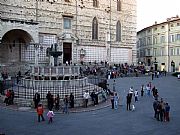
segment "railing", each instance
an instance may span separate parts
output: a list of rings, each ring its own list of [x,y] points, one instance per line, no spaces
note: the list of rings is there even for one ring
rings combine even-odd
[[[79,79],[67,80],[40,80],[26,79],[22,78],[24,79],[21,79],[20,84],[21,86],[29,88],[34,88],[36,89],[38,87],[48,87],[46,86],[55,87],[75,87],[86,86],[88,82],[88,78],[84,77],[86,78]]]
[[[102,88],[97,86],[101,80],[97,78],[96,79],[92,79],[92,78],[89,80],[87,79],[88,78],[84,79],[83,83],[79,83],[81,79],[77,80],[73,80],[76,85],[67,85],[67,83],[66,82],[62,85],[58,85],[58,83],[56,80],[52,80],[55,82],[51,83],[47,83],[46,80],[43,82],[43,86],[38,84],[40,80],[34,80],[29,84],[22,85],[21,83],[17,84],[16,80],[6,81],[3,82],[3,85],[1,89],[1,94],[5,94],[4,90],[9,89],[14,91],[15,98],[29,99],[33,99],[34,96],[37,91],[40,95],[41,99],[46,99],[46,96],[49,90],[53,96],[56,97],[57,94],[59,94],[61,101],[65,96],[66,95],[70,95],[72,92],[76,100],[77,99],[82,99],[84,94],[86,90],[87,91],[90,93],[94,90],[96,91],[94,92],[100,93],[104,89]],[[69,82],[69,80],[63,80],[65,81]],[[88,80],[89,81],[91,82],[89,84]],[[44,80],[42,80],[40,81],[44,81]]]

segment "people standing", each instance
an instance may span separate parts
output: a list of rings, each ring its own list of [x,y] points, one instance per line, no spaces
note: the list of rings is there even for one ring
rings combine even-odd
[[[87,108],[88,102],[89,97],[90,99],[89,91],[88,93],[87,89],[83,96],[85,101],[85,108]]]
[[[119,98],[118,94],[115,92],[114,97],[114,109],[117,109],[118,108],[118,104]]]
[[[150,87],[149,82],[146,87],[147,95],[150,96]]]
[[[72,92],[70,95],[70,107],[73,108],[74,108],[74,96]]]
[[[50,107],[49,110],[52,110],[54,106],[54,96],[52,94],[49,101],[50,106],[48,107]]]
[[[114,92],[111,92],[110,95],[111,99],[111,103],[112,107],[110,108],[114,109]]]
[[[163,98],[161,98],[160,105],[161,105],[160,116],[161,121],[164,121],[165,119],[165,104],[163,100]]]
[[[10,90],[7,90],[5,96],[4,104],[5,102],[7,107],[8,104],[9,106],[10,104],[10,100],[11,94]]]
[[[160,102],[161,101],[157,101],[157,114],[156,118],[159,122],[160,120],[160,113],[162,109]]]
[[[33,99],[35,108],[37,108],[40,101],[40,95],[37,90],[36,92]]]
[[[136,89],[134,93],[135,101],[136,103],[138,100],[138,90]]]
[[[52,110],[49,110],[47,114],[48,120],[48,124],[49,124],[53,122],[53,118],[55,114],[54,113]]]
[[[116,91],[115,86],[116,88],[116,81],[114,79],[113,84],[113,91]]]
[[[42,104],[38,104],[37,110],[38,118],[38,122],[40,122],[40,116],[42,119],[42,121],[45,121],[44,116],[43,118],[44,109]]]
[[[60,97],[59,99],[59,95],[58,93],[55,99],[55,108],[58,112],[59,108],[59,103]]]
[[[14,103],[14,91],[12,90],[10,90],[10,95],[9,104],[13,105]]]
[[[165,105],[165,121],[168,121],[169,123],[170,119],[169,117],[170,107],[168,103],[167,102]]]
[[[93,104],[96,105],[95,98],[95,92],[94,89],[91,93],[91,96],[90,94]]]
[[[144,93],[144,85],[142,85],[141,88],[141,97],[143,97]]]
[[[69,95],[65,95],[64,99],[63,100],[64,104],[63,113],[69,113],[68,106],[69,101],[68,96]]]
[[[154,72],[152,70],[152,81],[154,78]]]
[[[131,98],[132,98],[129,92],[126,97],[127,101],[127,110],[131,110]]]
[[[134,92],[132,85],[129,90],[129,94],[131,98],[132,101],[132,97]]]
[[[51,107],[51,92],[49,90],[46,96],[48,108],[50,111]]]
[[[157,111],[158,101],[156,99],[153,103],[154,114],[154,118],[158,119],[157,118]]]
[[[152,89],[152,93],[154,98],[155,98],[155,94],[156,90],[155,85]]]

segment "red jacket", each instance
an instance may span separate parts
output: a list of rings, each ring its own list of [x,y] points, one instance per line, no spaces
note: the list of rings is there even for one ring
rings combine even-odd
[[[42,115],[44,111],[43,106],[38,106],[37,109],[37,113],[38,115]]]
[[[8,90],[6,94],[6,98],[7,96],[9,98],[11,95],[10,91]]]

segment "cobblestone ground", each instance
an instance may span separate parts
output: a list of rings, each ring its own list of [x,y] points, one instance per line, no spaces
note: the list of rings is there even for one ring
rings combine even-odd
[[[116,79],[116,85],[115,87],[120,96],[120,104],[121,104],[117,110],[112,110],[110,106],[110,101],[102,104],[95,107],[90,107],[86,110],[83,108],[79,108],[78,113],[70,113],[68,114],[56,113],[52,124],[48,124],[46,116],[46,113],[44,114],[46,121],[38,123],[36,113],[31,109],[23,108],[17,109],[17,107],[6,107],[1,104],[0,107],[0,133],[3,133],[7,135],[71,135],[69,134],[78,135],[112,135],[116,134],[121,135],[159,135],[163,134],[170,135],[180,135],[180,129],[179,127],[180,123],[180,109],[179,105],[180,101],[180,80],[177,80],[177,78],[170,76],[155,78],[152,82],[151,77],[143,77],[121,78]],[[126,111],[126,101],[125,97],[130,87],[132,86],[140,92],[140,87],[142,84],[146,85],[149,81],[158,88],[159,94],[166,101],[170,104],[171,108],[170,117],[171,117],[170,122],[159,122],[153,118],[153,110],[152,106],[153,100],[152,96],[148,97],[149,96],[140,97],[138,102],[134,103],[134,98],[133,103],[136,107],[136,111]],[[109,80],[109,87],[112,88],[113,80]]]

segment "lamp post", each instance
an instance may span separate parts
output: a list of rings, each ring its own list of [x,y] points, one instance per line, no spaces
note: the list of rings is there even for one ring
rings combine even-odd
[[[109,28],[107,33],[106,42],[107,46],[106,44],[106,52],[107,50],[106,57],[108,58],[106,58],[108,62],[109,63],[111,59],[111,49],[110,51],[111,45],[111,0],[108,2],[110,2],[109,5],[105,10],[109,15]]]
[[[82,66],[83,64],[83,58],[85,57],[86,51],[86,49],[85,51],[82,47],[80,50],[80,56]]]
[[[38,43],[34,43],[35,55],[35,63],[36,67],[38,64],[38,60],[39,56],[38,52],[39,44]]]

